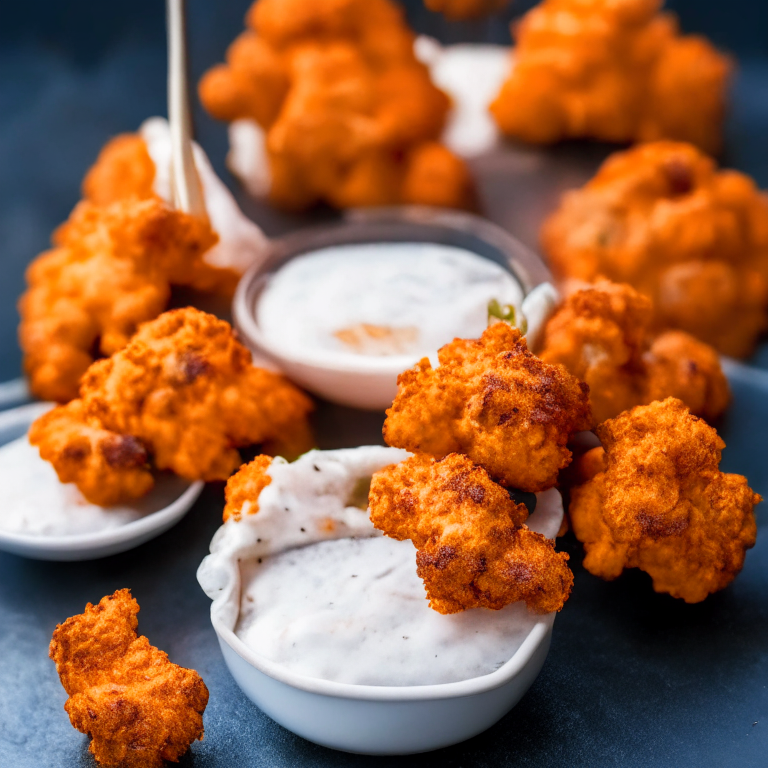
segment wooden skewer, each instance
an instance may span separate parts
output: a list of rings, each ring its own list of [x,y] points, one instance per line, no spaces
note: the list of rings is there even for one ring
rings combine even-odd
[[[207,218],[202,187],[194,162],[192,139],[192,123],[189,96],[185,9],[185,0],[167,0],[168,70],[168,113],[170,128],[172,152],[171,169],[171,185],[174,208],[202,218]]]

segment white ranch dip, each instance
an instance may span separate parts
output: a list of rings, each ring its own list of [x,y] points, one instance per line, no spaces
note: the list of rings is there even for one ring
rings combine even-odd
[[[256,307],[256,320],[268,345],[282,354],[307,360],[342,361],[351,357],[403,356],[405,369],[415,360],[431,354],[456,337],[471,338],[479,337],[488,324],[488,305],[493,298],[502,305],[520,306],[524,295],[517,280],[499,264],[462,248],[430,243],[375,243],[333,246],[296,257],[279,269],[265,287]]]
[[[60,482],[52,465],[40,458],[37,448],[30,445],[28,437],[24,436],[0,447],[0,487],[3,491],[0,506],[0,530],[12,533],[45,537],[82,535],[117,528],[166,507],[181,495],[189,485],[187,481],[169,474],[159,475],[151,494],[128,505],[121,505],[105,508],[89,503],[74,485]]]
[[[365,476],[408,455],[402,451],[371,446],[337,451],[313,451],[291,464],[276,460],[269,470],[273,482],[259,495],[259,513],[228,521],[213,538],[210,555],[201,566],[197,576],[206,593],[214,599],[213,613],[253,651],[295,673],[338,682],[386,686],[435,684],[459,681],[491,673],[511,658],[541,617],[529,612],[523,603],[511,605],[500,611],[475,609],[444,617],[428,607],[423,584],[416,574],[415,550],[411,542],[385,538],[373,528],[365,510],[345,504]],[[528,524],[532,528],[554,538],[563,517],[560,494],[553,489],[537,495],[537,507]]]

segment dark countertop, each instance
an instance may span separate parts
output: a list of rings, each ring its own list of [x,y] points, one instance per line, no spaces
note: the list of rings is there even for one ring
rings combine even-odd
[[[131,552],[89,563],[43,563],[0,553],[0,767],[93,766],[85,737],[72,729],[62,708],[65,696],[46,651],[54,625],[118,588],[129,586],[142,607],[138,629],[177,663],[198,669],[212,692],[205,718],[206,736],[180,764],[184,766],[429,766],[614,766],[618,768],[739,768],[768,765],[768,546],[762,506],[757,512],[761,534],[741,576],[730,588],[693,607],[653,593],[646,575],[631,572],[607,584],[582,571],[578,545],[566,538],[576,579],[573,595],[556,622],[551,652],[538,680],[517,707],[495,727],[463,745],[412,758],[369,758],[334,752],[302,740],[273,723],[242,695],[225,668],[208,616],[209,602],[195,581],[195,572],[219,523],[223,502],[222,486],[211,485],[182,522],[161,537]],[[76,203],[81,176],[109,135],[134,128],[148,115],[164,113],[165,71],[161,8],[144,0],[133,9],[147,21],[101,37],[99,50],[75,55],[66,35],[98,37],[108,11],[91,19],[93,29],[78,26],[89,3],[66,4],[69,14],[47,16],[43,32],[13,34],[13,23],[0,32],[0,246],[5,275],[0,283],[0,382],[18,375],[15,304],[26,263],[46,246],[51,231]],[[586,180],[607,151],[603,146],[573,144],[547,152],[510,147],[494,158],[475,161],[489,215],[532,245],[538,223],[561,190]],[[768,60],[752,42],[745,46],[728,125],[727,163],[752,174],[761,186],[768,186]],[[768,470],[764,438],[768,431],[768,372],[738,368],[732,382],[736,401],[720,428],[727,445],[722,469],[746,474],[757,491],[768,496]],[[191,1],[191,29],[196,73],[220,58],[227,40],[237,33],[245,4]],[[316,420],[323,448],[380,441],[381,416],[321,404]],[[260,204],[243,204],[271,235],[332,214],[324,210],[303,218],[276,215]],[[226,139],[225,128],[198,114],[198,136],[222,175]],[[739,0],[728,7],[744,9],[743,20],[751,28],[764,21],[763,6]],[[499,32],[499,25],[469,27],[469,38]],[[690,19],[712,19],[714,3],[703,3]],[[763,345],[753,363],[768,369],[768,345]],[[723,42],[733,45],[732,34],[722,25]],[[678,1],[681,13],[692,4]]]

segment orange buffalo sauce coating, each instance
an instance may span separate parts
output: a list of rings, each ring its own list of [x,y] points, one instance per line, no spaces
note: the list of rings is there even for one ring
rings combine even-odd
[[[619,143],[667,138],[692,142],[710,153],[720,149],[726,87],[731,67],[730,61],[701,36],[680,36],[674,16],[659,12],[663,0],[546,0],[525,15],[513,30],[516,38],[515,65],[512,74],[490,108],[501,130],[512,137],[535,143],[549,143],[568,138],[592,138]]]
[[[226,63],[215,66],[204,75],[199,86],[200,99],[211,115],[222,120],[252,119],[266,131],[266,149],[271,177],[270,200],[286,209],[303,209],[321,201],[340,207],[394,204],[404,202],[461,207],[471,207],[473,196],[469,172],[462,161],[437,142],[450,106],[448,97],[431,83],[427,68],[416,59],[413,50],[413,36],[397,6],[389,0],[257,0],[246,15],[247,28],[227,50]]]
[[[768,198],[747,175],[727,170],[718,171],[713,161],[689,144],[664,141],[646,144],[612,155],[584,187],[564,194],[558,209],[546,220],[541,234],[542,247],[556,276],[562,280],[571,278],[591,282],[600,276],[630,284],[653,300],[658,328],[680,328],[729,356],[744,357],[751,353],[758,337],[768,327]]]
[[[694,604],[731,583],[744,566],[746,550],[754,546],[757,531],[753,507],[762,500],[749,486],[744,476],[720,472],[719,465],[724,444],[713,428],[691,414],[680,400],[671,398],[636,407],[598,426],[596,432],[603,445],[582,457],[582,471],[590,479],[572,490],[569,512],[574,533],[585,548],[584,568],[607,581],[617,578],[625,568],[638,568],[651,575],[654,590]]]

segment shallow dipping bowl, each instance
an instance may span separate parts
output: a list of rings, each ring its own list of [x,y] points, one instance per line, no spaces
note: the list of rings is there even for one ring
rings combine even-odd
[[[161,480],[169,489],[178,493],[171,503],[138,519],[117,527],[92,533],[49,536],[29,534],[0,530],[0,550],[34,559],[53,561],[79,561],[95,559],[123,552],[136,547],[160,535],[181,520],[197,499],[205,484],[201,481],[191,483],[169,475]],[[0,413],[0,447],[26,434],[33,421],[53,407],[54,403],[31,403]]]
[[[261,293],[274,273],[292,258],[337,245],[402,242],[442,244],[465,249],[495,262],[507,269],[517,280],[525,297],[522,309],[527,316],[526,302],[534,289],[541,285],[555,295],[550,283],[551,275],[539,257],[502,229],[480,217],[467,213],[408,206],[402,207],[361,210],[348,213],[342,223],[303,230],[272,241],[270,257],[247,272],[239,283],[233,302],[233,320],[243,340],[256,355],[267,359],[294,381],[313,393],[333,402],[368,410],[382,410],[390,406],[397,391],[397,375],[418,361],[418,355],[403,361],[403,356],[388,357],[349,355],[349,361],[307,359],[281,348],[263,333],[257,321],[257,306]],[[542,302],[538,301],[532,316],[541,313]]]

